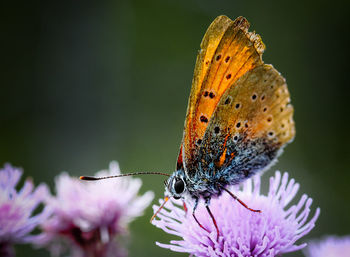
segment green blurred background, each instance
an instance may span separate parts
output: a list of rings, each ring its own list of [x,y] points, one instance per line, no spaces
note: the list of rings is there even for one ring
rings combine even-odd
[[[161,0],[149,1],[136,0],[132,1],[95,2],[77,1],[10,2],[1,4],[1,31],[2,35],[0,123],[0,164],[7,162],[24,168],[25,176],[33,177],[36,184],[43,181],[53,189],[53,179],[62,171],[68,171],[71,175],[92,174],[99,170],[107,168],[111,160],[118,160],[124,172],[143,171],[162,171],[170,173],[174,168],[180,142],[195,60],[201,39],[210,23],[216,16],[224,14],[232,18],[243,15],[251,22],[251,30],[256,30],[262,37],[267,49],[263,57],[266,63],[271,63],[286,77],[294,106],[297,134],[295,141],[287,147],[277,166],[265,174],[265,181],[276,169],[287,170],[301,185],[300,192],[309,194],[314,200],[313,211],[317,205],[321,207],[321,215],[315,228],[307,238],[313,238],[328,234],[350,234],[349,156],[349,84],[345,75],[348,56],[349,6],[346,1],[257,1]],[[152,212],[149,207],[144,216],[131,224],[130,256],[186,256],[156,247],[155,241],[168,242],[171,237],[148,223]],[[142,191],[154,190],[157,199],[163,196],[163,178],[154,176],[144,177]],[[18,256],[49,256],[45,250],[33,250],[28,246],[20,246],[16,248]],[[300,252],[288,256],[303,256]]]

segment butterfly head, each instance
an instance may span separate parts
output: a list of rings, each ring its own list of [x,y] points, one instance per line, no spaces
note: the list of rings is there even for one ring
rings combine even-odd
[[[185,195],[187,191],[185,176],[184,172],[183,170],[179,170],[175,172],[165,181],[165,195],[169,197],[172,197],[176,199],[184,198]]]

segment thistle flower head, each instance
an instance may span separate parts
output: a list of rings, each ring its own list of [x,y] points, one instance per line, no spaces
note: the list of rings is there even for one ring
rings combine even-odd
[[[47,208],[35,215],[32,214],[37,208],[49,195],[47,186],[43,184],[35,188],[31,180],[26,180],[22,188],[17,191],[16,188],[23,171],[8,164],[2,169],[0,169],[0,256],[11,256],[13,253],[11,249],[11,245],[17,243],[30,243],[36,240],[38,236],[32,235],[31,233],[35,228],[39,224],[45,220],[49,213]]]
[[[172,199],[160,213],[157,220],[153,220],[153,224],[168,233],[178,236],[181,240],[171,241],[170,244],[157,243],[158,246],[180,252],[186,252],[198,256],[225,256],[246,257],[250,256],[263,257],[271,257],[303,248],[306,244],[297,244],[297,240],[304,236],[314,227],[320,211],[318,208],[313,217],[308,221],[312,199],[304,194],[296,205],[288,206],[295,196],[299,188],[299,184],[295,183],[294,179],[288,180],[288,173],[284,173],[282,177],[280,172],[276,172],[275,176],[270,178],[269,191],[267,195],[260,194],[260,176],[247,180],[240,191],[238,187],[227,187],[251,208],[262,210],[262,213],[255,213],[246,209],[227,194],[223,193],[219,198],[211,200],[210,208],[216,220],[220,233],[218,241],[215,227],[202,202],[196,210],[196,216],[200,222],[209,232],[201,228],[190,214],[194,205],[190,202],[186,202],[189,211],[187,215],[179,206],[179,202]],[[154,210],[158,210],[158,206],[153,206]]]
[[[308,247],[303,250],[306,256],[309,257],[348,257],[350,254],[350,236],[339,237],[335,236],[328,236],[318,241],[316,239],[315,241],[311,241],[308,245]]]
[[[125,256],[125,251],[116,244],[116,237],[127,234],[127,225],[135,218],[141,215],[153,198],[153,192],[147,192],[141,196],[137,195],[141,185],[141,180],[129,177],[97,181],[82,181],[77,178],[70,177],[67,173],[63,173],[56,180],[56,197],[52,197],[47,204],[53,213],[51,218],[43,224],[43,229],[46,235],[41,239],[41,244],[49,244],[52,252],[57,255],[61,254],[68,249],[64,246],[71,245],[72,256]],[[108,176],[120,174],[119,166],[115,161],[110,164],[109,170],[98,172],[95,176]],[[58,240],[64,243],[55,244]]]

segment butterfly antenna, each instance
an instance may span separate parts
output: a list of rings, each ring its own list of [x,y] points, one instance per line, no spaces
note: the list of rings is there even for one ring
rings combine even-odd
[[[117,175],[101,177],[83,176],[78,177],[82,180],[91,181],[93,181],[106,179],[115,178],[124,177],[128,176],[141,175],[146,175],[144,174],[153,175],[161,175],[169,177],[170,175],[165,173],[157,172],[137,172],[133,173],[130,173]]]
[[[156,216],[157,216],[160,211],[164,206],[166,203],[170,198],[169,197],[165,197],[164,200],[163,204],[159,207],[159,209],[155,212],[153,216],[151,217],[150,221],[151,223]]]

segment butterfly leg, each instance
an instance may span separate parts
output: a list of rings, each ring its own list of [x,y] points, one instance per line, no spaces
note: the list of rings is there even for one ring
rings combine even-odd
[[[261,210],[257,210],[249,208],[246,204],[235,195],[227,189],[224,187],[220,185],[219,187],[221,188],[229,194],[230,194],[230,196],[234,198],[236,200],[243,206],[247,209],[253,212],[256,212],[261,213]]]
[[[195,215],[195,211],[197,208],[199,200],[198,198],[195,198],[195,203],[193,208],[192,215],[199,226],[206,231],[209,232],[198,220]]]
[[[217,224],[217,223],[214,216],[211,211],[209,207],[210,203],[210,198],[207,198],[205,202],[205,206],[212,220],[217,232],[217,241],[218,241],[220,233],[219,234],[219,230]]]

